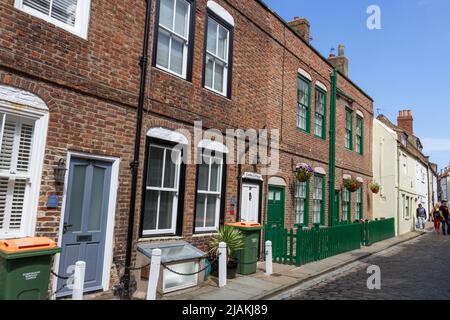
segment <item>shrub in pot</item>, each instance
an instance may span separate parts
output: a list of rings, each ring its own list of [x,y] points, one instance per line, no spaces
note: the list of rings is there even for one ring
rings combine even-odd
[[[358,181],[358,180],[354,178],[349,178],[351,179],[345,179],[344,182],[344,186],[348,191],[352,192],[352,193],[357,191],[362,185],[362,183]]]
[[[216,260],[213,264],[213,271],[211,275],[218,276],[218,259],[219,245],[222,241],[227,244],[227,278],[231,279],[235,278],[239,262],[234,256],[236,252],[243,249],[245,243],[245,239],[241,231],[237,229],[230,226],[223,226],[219,231],[212,239],[209,244],[209,252],[211,256]]]
[[[381,186],[377,183],[371,183],[369,186],[370,190],[375,194],[378,194],[381,188]]]
[[[314,170],[311,166],[305,163],[301,163],[296,166],[296,168],[295,175],[298,181],[301,182],[305,182],[309,181],[312,176],[313,176],[315,171]]]

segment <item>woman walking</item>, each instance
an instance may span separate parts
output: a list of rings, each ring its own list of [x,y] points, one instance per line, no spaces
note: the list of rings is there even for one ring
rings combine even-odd
[[[439,234],[440,232],[440,227],[442,216],[441,218],[440,206],[441,206],[438,202],[434,207],[434,209],[432,215],[432,219],[433,217],[435,231]]]

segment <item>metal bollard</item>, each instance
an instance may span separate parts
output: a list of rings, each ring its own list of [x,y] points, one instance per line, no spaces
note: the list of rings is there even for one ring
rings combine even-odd
[[[86,263],[83,261],[79,261],[75,263],[74,279],[72,296],[72,300],[83,300],[84,285],[85,279]]]
[[[157,285],[158,285],[160,271],[161,261],[161,255],[162,253],[160,249],[153,249],[152,252],[151,264],[149,280],[148,284],[146,300],[156,300]]]
[[[273,266],[272,247],[272,242],[270,241],[266,241],[265,245],[266,249],[266,253],[265,251],[266,257],[265,256],[266,261],[266,275],[272,275],[273,271]]]
[[[219,245],[219,288],[224,287],[227,283],[227,247],[226,243],[222,242]]]

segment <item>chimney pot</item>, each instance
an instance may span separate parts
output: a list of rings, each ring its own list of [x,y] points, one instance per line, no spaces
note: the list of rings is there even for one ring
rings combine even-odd
[[[345,56],[345,46],[342,44],[341,43],[338,47],[338,56]]]

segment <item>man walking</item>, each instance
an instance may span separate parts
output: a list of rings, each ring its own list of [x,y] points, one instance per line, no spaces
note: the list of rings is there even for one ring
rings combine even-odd
[[[442,218],[442,230],[444,235],[448,234],[449,236],[450,234],[450,214],[449,209],[447,203],[447,201],[443,201],[441,206],[440,209],[441,214]]]
[[[418,224],[418,229],[424,230],[425,229],[425,225],[427,214],[425,207],[424,209],[421,203],[419,205],[416,211],[416,215]]]

